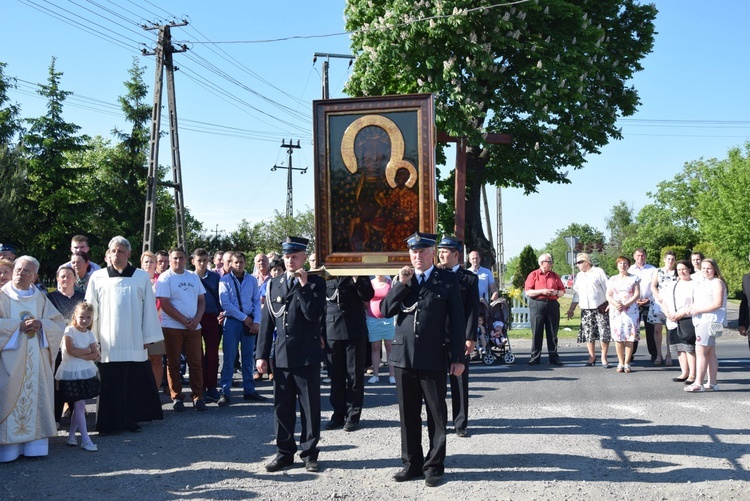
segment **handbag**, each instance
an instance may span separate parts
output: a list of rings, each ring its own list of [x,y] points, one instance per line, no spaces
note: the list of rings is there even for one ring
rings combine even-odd
[[[710,337],[720,337],[723,333],[723,324],[719,322],[710,322],[708,328],[708,333]]]
[[[684,317],[677,321],[676,335],[677,339],[682,343],[690,345],[694,345],[696,341],[695,327],[692,321],[692,317]],[[672,341],[670,338],[670,344]]]
[[[608,311],[609,304],[608,301],[606,301],[596,307],[599,313],[604,314]]]

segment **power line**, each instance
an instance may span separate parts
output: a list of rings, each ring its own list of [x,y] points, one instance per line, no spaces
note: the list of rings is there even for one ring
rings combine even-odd
[[[285,41],[305,39],[327,38],[341,36],[349,36],[364,33],[389,30],[427,21],[446,19],[460,16],[464,16],[469,13],[516,5],[529,2],[531,0],[518,0],[511,2],[507,2],[465,9],[462,9],[455,13],[440,15],[428,16],[416,18],[404,22],[385,25],[378,27],[372,26],[349,32],[347,31],[327,34],[309,35],[298,35],[269,39],[252,40],[230,41],[214,41],[209,43],[218,44],[250,44],[273,43]],[[197,44],[208,42],[190,42]]]

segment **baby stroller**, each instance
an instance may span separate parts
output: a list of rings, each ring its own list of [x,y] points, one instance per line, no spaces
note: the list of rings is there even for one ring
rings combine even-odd
[[[512,351],[507,333],[509,328],[509,306],[506,299],[502,298],[495,301],[490,305],[486,325],[486,349],[479,348],[482,361],[487,365],[492,365],[495,361],[497,357],[509,365],[515,361],[515,356]]]

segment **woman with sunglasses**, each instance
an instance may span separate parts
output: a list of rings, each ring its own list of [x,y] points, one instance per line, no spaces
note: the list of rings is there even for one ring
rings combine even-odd
[[[598,339],[601,346],[601,363],[604,368],[608,368],[607,354],[611,336],[609,320],[607,313],[608,305],[606,295],[608,277],[602,269],[593,265],[587,253],[578,253],[576,263],[579,270],[572,288],[574,293],[571,305],[566,314],[568,319],[572,318],[577,305],[581,306],[581,323],[578,338],[578,343],[586,343],[589,355],[586,366],[594,366],[596,361],[595,344]]]

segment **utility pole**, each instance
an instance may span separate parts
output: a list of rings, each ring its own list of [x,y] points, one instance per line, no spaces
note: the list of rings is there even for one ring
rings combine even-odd
[[[293,195],[292,172],[294,170],[299,170],[303,174],[307,172],[307,167],[303,168],[294,168],[292,162],[292,154],[294,149],[300,149],[300,144],[299,139],[295,146],[290,138],[290,143],[286,144],[282,139],[282,148],[287,148],[288,158],[288,163],[287,167],[274,165],[271,169],[271,171],[275,171],[278,169],[288,169],[287,187],[286,216],[290,217],[293,216]]]
[[[504,269],[505,265],[504,250],[503,212],[502,205],[501,186],[496,186],[497,208],[497,262],[499,263],[498,268],[498,281],[500,285],[499,289],[504,289]]]
[[[185,222],[185,209],[181,171],[174,77],[173,53],[187,52],[187,48],[184,44],[178,48],[172,45],[170,27],[186,26],[188,22],[183,20],[180,24],[174,22],[164,25],[142,26],[146,30],[159,30],[158,42],[154,52],[143,50],[143,55],[156,55],[154,98],[150,139],[150,152],[147,179],[147,191],[144,218],[143,251],[153,250],[158,185],[174,188],[177,246],[187,252]],[[173,182],[161,181],[158,176],[158,162],[163,80],[165,68],[166,72],[169,118]]]
[[[323,62],[322,87],[322,99],[329,99],[328,71],[330,58],[334,58],[349,59],[349,68],[353,64],[354,56],[345,54],[319,53],[314,53],[313,64],[316,62],[318,57],[322,57],[326,59]]]

